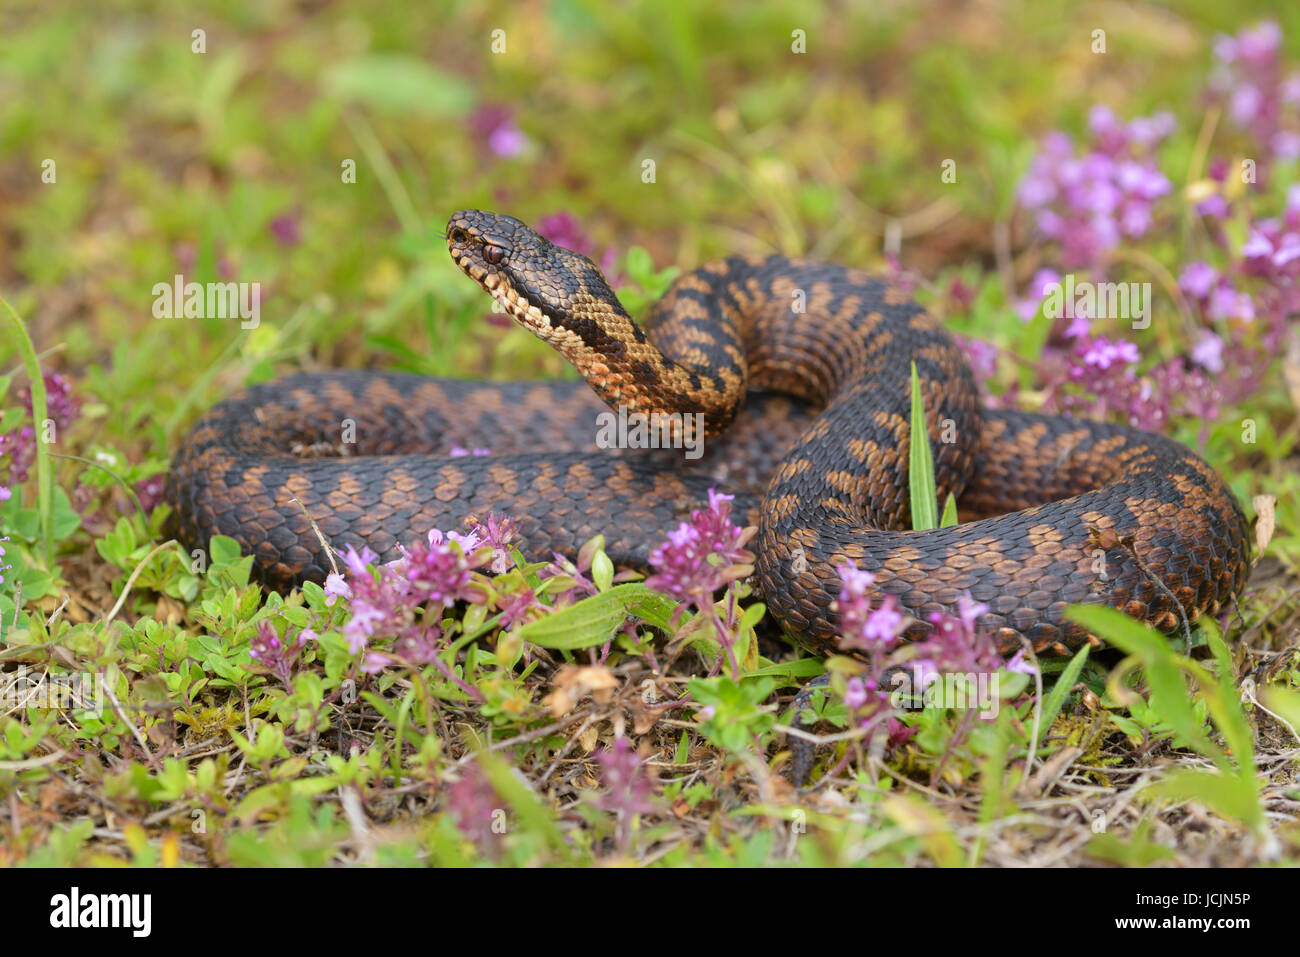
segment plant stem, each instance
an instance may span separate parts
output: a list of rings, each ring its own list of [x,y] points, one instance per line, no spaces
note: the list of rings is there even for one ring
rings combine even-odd
[[[47,414],[47,396],[39,361],[24,322],[5,299],[0,295],[0,316],[11,331],[11,335],[29,378],[31,395],[34,433],[36,437],[38,506],[41,524],[44,566],[46,571],[53,570],[53,478],[50,461],[50,454],[44,437]]]

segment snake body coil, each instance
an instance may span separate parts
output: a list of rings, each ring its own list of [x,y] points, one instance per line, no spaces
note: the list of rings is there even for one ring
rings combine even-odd
[[[1072,649],[1090,636],[1063,614],[1071,602],[1105,603],[1166,631],[1179,625],[1178,602],[1189,617],[1220,611],[1243,589],[1249,568],[1246,521],[1230,489],[1202,459],[1174,441],[1121,426],[1029,413],[982,410],[971,373],[958,347],[931,316],[887,281],[856,270],[783,258],[727,259],[682,276],[638,328],[589,259],[551,244],[512,217],[462,210],[448,224],[452,258],[516,320],[560,350],[586,383],[489,384],[365,372],[306,374],[248,389],[205,414],[175,457],[167,488],[179,535],[187,547],[205,547],[213,534],[232,536],[253,556],[259,579],[277,590],[324,578],[329,566],[307,513],[336,548],[367,545],[385,561],[432,528],[457,529],[468,516],[497,511],[517,519],[521,549],[530,560],[569,553],[600,532],[614,561],[644,567],[649,551],[715,483],[737,494],[735,512],[758,526],[756,573],[762,596],[780,624],[828,651],[835,647],[838,567],[853,560],[921,623],[936,609],[953,609],[963,592],[990,606],[984,620],[1009,651],[1027,637],[1038,651]],[[597,416],[607,405],[629,414],[702,413],[708,438],[698,462],[672,450],[596,449]],[[953,493],[967,522],[944,530],[909,531],[910,363],[919,372],[940,500]],[[489,456],[447,457],[454,445],[491,447]]]

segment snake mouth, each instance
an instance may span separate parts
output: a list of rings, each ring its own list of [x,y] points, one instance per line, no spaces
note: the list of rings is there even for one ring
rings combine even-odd
[[[539,336],[543,336],[550,330],[546,314],[517,290],[507,277],[502,272],[484,265],[467,252],[453,250],[456,264],[500,305],[508,316]]]

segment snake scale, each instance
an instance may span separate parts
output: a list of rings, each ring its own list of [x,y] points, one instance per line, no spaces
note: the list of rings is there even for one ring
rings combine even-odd
[[[586,381],[494,384],[359,370],[303,374],[246,389],[203,415],[174,458],[166,490],[176,534],[188,548],[204,548],[213,534],[231,536],[255,557],[255,574],[267,587],[282,590],[324,578],[330,565],[307,514],[336,549],[367,545],[385,561],[432,528],[458,529],[468,517],[495,511],[516,519],[520,549],[529,560],[548,560],[603,532],[615,563],[645,568],[649,552],[714,486],[736,494],[735,515],[760,528],[755,543],[757,589],[780,625],[820,651],[836,649],[838,566],[853,560],[914,617],[913,638],[934,609],[953,609],[963,592],[990,607],[982,620],[1008,652],[1027,638],[1039,652],[1069,650],[1092,638],[1064,614],[1069,602],[1105,603],[1167,632],[1180,624],[1177,601],[1189,617],[1222,611],[1244,587],[1249,567],[1246,518],[1229,488],[1201,458],[1173,440],[1122,426],[1027,412],[984,410],[963,352],[935,319],[888,279],[841,266],[782,258],[730,258],[682,275],[637,325],[589,259],[550,243],[515,218],[468,209],[453,214],[445,234],[452,259],[519,323],[561,352]],[[912,362],[920,378],[940,500],[956,494],[963,523],[945,529],[910,531],[908,458]],[[642,414],[701,413],[705,427],[703,455],[691,461],[679,449],[598,449],[596,416],[609,407]],[[456,446],[489,446],[490,455],[451,457]]]

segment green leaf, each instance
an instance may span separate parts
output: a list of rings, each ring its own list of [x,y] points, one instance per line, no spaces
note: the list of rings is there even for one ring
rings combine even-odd
[[[618,585],[522,627],[519,632],[522,639],[542,647],[557,649],[577,649],[599,645],[609,640],[630,614],[661,628],[668,627],[674,604],[638,581]]]
[[[211,538],[209,546],[211,563],[215,565],[235,562],[240,558],[241,552],[239,544],[235,539],[225,536],[218,535]]]
[[[524,831],[541,837],[554,851],[566,858],[571,852],[570,845],[556,823],[559,818],[556,812],[545,804],[513,770],[512,766],[499,756],[490,751],[483,749],[478,751],[475,759],[495,791],[503,798],[513,811]]]
[[[1199,665],[1176,654],[1165,636],[1117,610],[1098,605],[1071,605],[1067,612],[1068,616],[1134,658],[1142,665],[1150,693],[1150,708],[1172,728],[1183,744],[1211,759],[1222,773],[1231,774],[1235,770],[1225,754],[1205,733],[1203,719],[1196,714],[1195,697],[1188,692],[1185,673],[1193,675],[1205,696],[1218,692],[1213,678]]]
[[[940,528],[952,527],[958,525],[958,518],[955,497],[950,493],[947,498],[939,525]]]
[[[1059,677],[1048,695],[1044,704],[1041,720],[1039,745],[1045,739],[1055,719],[1063,707],[1066,697],[1075,684],[1089,655],[1090,647],[1087,643],[1075,654]]]
[[[591,569],[592,581],[599,592],[607,591],[611,586],[615,571],[614,565],[602,548],[594,555]]]
[[[325,76],[325,87],[334,95],[342,99],[358,102],[390,113],[407,116],[414,114],[438,118],[454,118],[467,114],[475,99],[473,86],[458,76],[442,71],[416,57],[393,54],[374,54],[348,60],[330,69]]]
[[[1255,780],[1237,775],[1198,769],[1180,769],[1171,772],[1162,780],[1151,785],[1150,791],[1157,796],[1175,801],[1194,800],[1223,815],[1258,829],[1265,824]]]
[[[38,358],[24,322],[4,298],[0,296],[0,319],[5,320],[5,326],[28,375],[33,422],[36,427],[36,472],[38,507],[45,570],[53,570],[54,520],[54,483],[48,444],[45,440],[43,424],[47,417],[46,390]]]
[[[1216,661],[1217,685],[1206,689],[1206,700],[1211,717],[1220,730],[1238,766],[1240,774],[1253,782],[1255,776],[1254,735],[1244,712],[1235,682],[1235,673],[1231,654],[1221,637],[1217,623],[1207,616],[1199,623]]]
[[[1278,686],[1270,686],[1264,689],[1261,696],[1266,706],[1291,724],[1293,730],[1300,731],[1300,694],[1289,689]]]
[[[911,366],[911,426],[909,446],[909,477],[912,520],[914,530],[928,530],[938,528],[937,497],[932,456],[927,436],[923,403],[918,375],[914,361]]]

